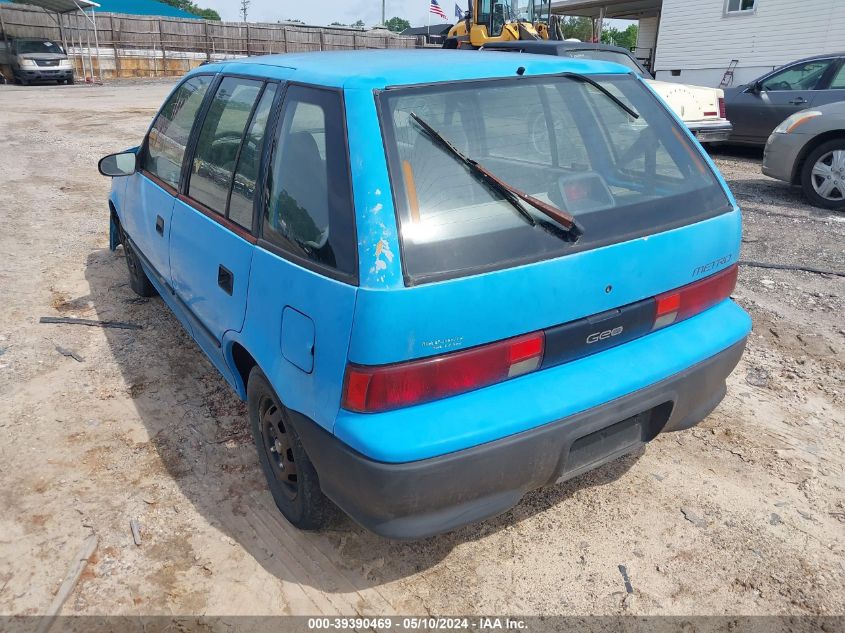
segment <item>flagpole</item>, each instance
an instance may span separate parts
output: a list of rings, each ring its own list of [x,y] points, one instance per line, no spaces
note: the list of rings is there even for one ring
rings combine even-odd
[[[431,34],[430,31],[430,24],[431,8],[430,1],[432,0],[429,0],[428,22],[426,41],[426,44],[430,43]]]

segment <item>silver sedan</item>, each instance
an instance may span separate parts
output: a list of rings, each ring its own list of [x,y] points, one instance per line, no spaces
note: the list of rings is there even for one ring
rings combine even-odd
[[[762,170],[765,175],[797,185],[801,185],[806,197],[815,206],[845,212],[845,102],[838,102],[795,113],[782,122],[769,137],[765,148]]]

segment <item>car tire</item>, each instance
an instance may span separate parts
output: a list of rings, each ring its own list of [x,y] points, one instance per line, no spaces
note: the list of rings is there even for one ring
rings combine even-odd
[[[308,457],[292,424],[287,410],[282,404],[263,372],[256,366],[249,373],[247,388],[247,401],[251,428],[259,456],[259,460],[273,498],[279,510],[292,525],[303,530],[317,530],[325,527],[331,523],[337,512],[336,508],[322,492],[316,470]]]
[[[155,296],[156,291],[143,269],[139,257],[135,252],[128,239],[124,237],[123,242],[129,277],[129,284],[132,290],[138,295],[142,297],[150,297]]]
[[[75,83],[75,81],[74,77],[71,76],[71,77],[65,80],[65,82],[67,85],[71,85]]]
[[[839,211],[845,211],[845,138],[840,138],[823,143],[810,152],[803,163],[800,180],[805,196],[814,206]],[[829,196],[824,196],[817,188],[822,176],[813,173],[817,165],[827,167],[830,161],[830,178],[834,179],[834,188]]]

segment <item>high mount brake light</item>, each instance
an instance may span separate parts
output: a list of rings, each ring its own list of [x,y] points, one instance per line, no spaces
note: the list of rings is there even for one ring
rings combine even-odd
[[[360,366],[351,364],[347,367],[342,406],[348,410],[359,412],[379,412],[418,404],[477,389],[534,371],[539,368],[543,357],[545,338],[542,331],[465,350],[398,364],[379,366]]]
[[[655,297],[656,305],[654,325],[652,329],[655,330],[698,314],[729,297],[736,285],[738,270],[738,266],[735,264],[730,267],[701,280]]]

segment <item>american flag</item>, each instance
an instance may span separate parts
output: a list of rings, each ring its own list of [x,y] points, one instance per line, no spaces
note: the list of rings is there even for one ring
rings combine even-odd
[[[455,16],[457,20],[463,20],[465,16],[463,11],[458,4],[455,4]]]
[[[439,5],[437,0],[430,0],[430,13],[437,15],[445,20],[448,19],[445,13]]]

